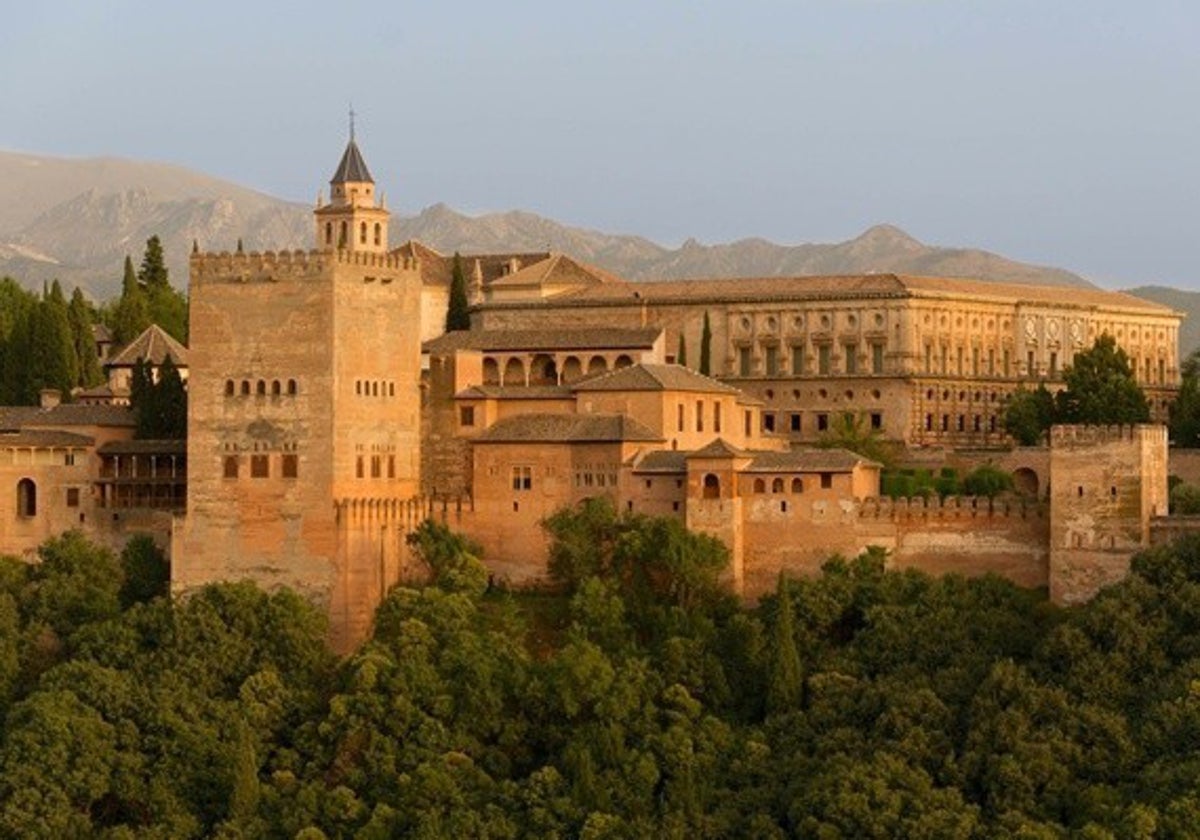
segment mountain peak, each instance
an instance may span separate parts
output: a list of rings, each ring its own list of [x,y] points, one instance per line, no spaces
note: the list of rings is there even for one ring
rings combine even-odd
[[[881,223],[870,227],[852,241],[856,243],[868,243],[875,245],[901,246],[906,248],[923,247],[922,243],[897,226],[885,223]]]

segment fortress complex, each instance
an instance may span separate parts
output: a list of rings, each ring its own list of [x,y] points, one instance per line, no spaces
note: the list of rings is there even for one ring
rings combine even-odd
[[[300,590],[328,610],[334,647],[346,651],[367,635],[374,609],[392,584],[423,575],[405,539],[425,517],[435,516],[479,542],[495,578],[523,585],[545,580],[547,547],[540,521],[563,506],[604,495],[621,511],[672,516],[730,547],[730,586],[749,599],[771,589],[779,573],[812,574],[830,555],[883,546],[895,566],[965,574],[998,573],[1069,603],[1120,577],[1166,506],[1166,433],[1161,425],[1106,429],[1056,428],[1049,449],[1013,453],[999,421],[1011,392],[1043,380],[1057,388],[1064,367],[1099,335],[1110,332],[1129,355],[1160,419],[1178,386],[1178,313],[1119,293],[894,275],[713,280],[633,283],[560,253],[469,254],[461,259],[472,305],[472,329],[442,335],[453,260],[418,243],[389,246],[387,212],[353,136],[314,215],[315,251],[269,253],[193,253],[190,264],[189,416],[187,445],[133,440],[128,410],[111,404],[0,411],[0,551],[29,555],[45,537],[76,526],[116,543],[136,531],[152,532],[171,548],[173,591],[183,594],[208,582],[242,579]],[[880,500],[880,465],[846,450],[812,448],[810,443],[846,413],[915,452],[987,450],[998,459],[1028,458],[1038,491],[1012,499]]]

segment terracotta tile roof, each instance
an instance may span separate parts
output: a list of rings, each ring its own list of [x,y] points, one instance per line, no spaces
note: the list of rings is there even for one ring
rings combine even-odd
[[[56,430],[36,430],[24,429],[16,430],[0,431],[0,448],[31,448],[72,447],[85,448],[94,445],[94,439],[89,436]]]
[[[147,454],[152,455],[173,455],[177,456],[186,454],[186,440],[150,440],[143,439],[137,440],[111,441],[100,446],[97,452],[101,455]]]
[[[571,329],[488,330],[465,330],[446,333],[423,344],[423,351],[431,353],[442,353],[460,349],[486,351],[545,351],[596,349],[651,349],[663,330],[657,327],[627,329],[617,328],[584,327]]]
[[[505,276],[514,258],[521,267],[541,262],[552,256],[549,252],[518,252],[520,253],[460,254],[463,272],[469,289],[474,282],[477,270],[485,286]],[[449,287],[452,277],[453,256],[443,254],[416,240],[409,240],[394,250],[402,256],[417,258],[423,285]]]
[[[816,448],[804,448],[781,452],[753,452],[753,460],[744,472],[851,472],[857,465],[879,467],[878,463],[845,449],[837,448],[826,449]]]
[[[512,386],[479,385],[463,389],[454,396],[459,399],[485,399],[532,400],[559,399],[572,399],[572,392],[569,387],[561,386]]]
[[[574,443],[597,442],[662,442],[663,438],[642,424],[624,415],[593,415],[533,413],[501,419],[474,440],[495,443]]]
[[[136,425],[133,413],[127,406],[107,405],[63,404],[47,409],[36,407],[0,407],[0,429],[8,430],[62,426],[93,426],[129,428]]]
[[[539,302],[547,306],[566,305],[570,306],[631,304],[635,301],[665,302],[803,300],[835,300],[849,298],[968,297],[1005,302],[1024,302],[1134,310],[1159,314],[1170,314],[1172,309],[1121,292],[1073,287],[996,282],[971,279],[929,277],[886,273],[884,274],[731,278],[633,282],[623,281],[588,287]],[[509,302],[489,302],[488,307],[529,306],[533,301]]]
[[[668,450],[657,450],[648,453],[634,464],[633,473],[686,473],[687,469],[686,464],[687,453],[682,451]]]
[[[359,182],[374,183],[355,140],[351,138],[348,143],[337,169],[331,179],[330,184],[342,184],[352,182]]]
[[[187,367],[188,349],[181,344],[157,325],[152,324],[132,342],[105,363],[105,367],[133,367],[140,358],[155,366],[161,365],[169,355],[176,367]]]
[[[628,284],[625,280],[616,275],[594,266],[579,261],[560,253],[554,253],[547,258],[490,282],[489,287],[494,288],[558,285],[579,286],[591,286],[603,284]]]
[[[641,363],[602,374],[575,384],[573,388],[576,392],[605,391],[680,391],[742,395],[739,390],[679,365]]]

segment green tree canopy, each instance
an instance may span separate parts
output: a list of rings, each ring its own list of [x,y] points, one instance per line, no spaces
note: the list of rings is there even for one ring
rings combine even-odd
[[[1095,424],[1127,424],[1149,422],[1149,407],[1144,394],[1134,377],[1128,356],[1111,335],[1105,334],[1097,338],[1092,348],[1076,354],[1073,363],[1064,370],[1063,376],[1066,387],[1058,396],[1056,402],[1056,422]]]
[[[468,294],[460,255],[456,252],[453,257],[449,298],[445,324],[445,332],[469,330],[471,326],[470,319]]]

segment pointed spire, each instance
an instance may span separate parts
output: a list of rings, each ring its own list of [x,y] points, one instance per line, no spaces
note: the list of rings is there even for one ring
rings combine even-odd
[[[355,138],[355,113],[351,105],[349,125],[349,140],[336,172],[331,180],[331,184],[358,183],[374,183],[369,171],[357,146]]]

